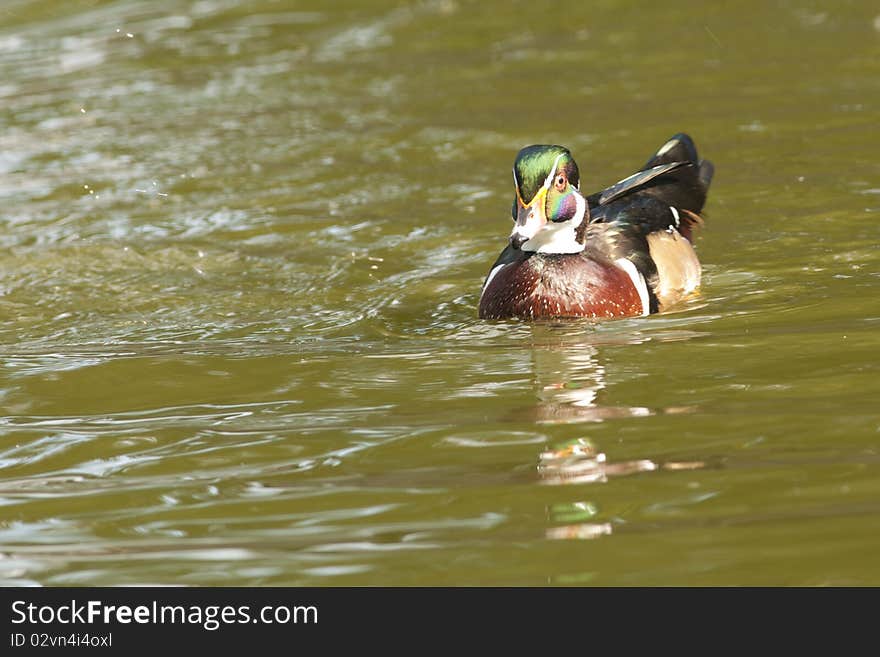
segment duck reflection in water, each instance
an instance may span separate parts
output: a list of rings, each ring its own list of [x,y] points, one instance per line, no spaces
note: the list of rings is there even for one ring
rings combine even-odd
[[[539,402],[534,409],[534,421],[544,424],[565,424],[585,422],[598,422],[610,418],[647,416],[652,414],[649,408],[641,407],[624,407],[604,406],[599,403],[599,394],[606,387],[604,366],[598,360],[598,347],[601,343],[585,341],[585,333],[589,328],[580,326],[577,332],[571,331],[572,327],[557,327],[549,326],[533,326],[533,339],[532,358]],[[645,338],[626,337],[614,340],[614,344],[636,344],[643,342]]]
[[[646,417],[656,413],[647,407],[606,406],[601,404],[601,393],[606,386],[606,372],[599,360],[599,351],[603,345],[639,344],[650,339],[640,335],[618,335],[610,339],[601,339],[584,327],[537,325],[533,327],[533,345],[532,354],[538,402],[532,411],[534,421],[543,424],[565,424],[601,422],[612,418]],[[581,437],[547,448],[539,454],[537,470],[541,483],[549,485],[597,483],[605,482],[611,477],[663,470],[697,469],[704,466],[702,462],[674,462],[658,463],[650,459],[641,459],[613,462],[588,437]],[[605,522],[577,522],[548,528],[547,537],[553,539],[580,539],[595,538],[612,533],[612,524]],[[589,516],[595,515],[595,505],[589,502],[578,502],[551,509],[551,521],[593,520],[585,516],[586,510],[592,510]],[[667,408],[664,413],[690,412],[688,408]]]

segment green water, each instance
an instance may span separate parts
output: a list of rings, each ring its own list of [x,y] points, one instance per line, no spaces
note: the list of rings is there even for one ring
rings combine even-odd
[[[875,3],[763,2],[653,6],[643,3],[359,2],[5,0],[0,10],[0,575],[4,584],[367,585],[789,585],[880,584],[880,7]],[[685,130],[717,168],[697,249],[704,266],[703,296],[670,314],[630,320],[533,325],[476,319],[479,286],[510,231],[511,166],[516,150],[528,143],[557,142],[572,148],[589,192],[625,177],[673,133]]]

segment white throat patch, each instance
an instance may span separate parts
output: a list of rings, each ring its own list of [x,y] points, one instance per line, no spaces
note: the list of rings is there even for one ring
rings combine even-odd
[[[584,250],[584,244],[577,242],[576,233],[584,219],[586,212],[586,201],[579,193],[575,195],[577,208],[574,218],[564,222],[549,222],[542,226],[534,236],[519,247],[524,251],[552,254],[569,254],[578,253]]]

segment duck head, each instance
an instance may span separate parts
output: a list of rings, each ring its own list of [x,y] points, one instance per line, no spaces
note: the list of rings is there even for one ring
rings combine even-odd
[[[515,161],[513,171],[516,196],[512,209],[512,216],[515,224],[509,241],[514,248],[526,251],[545,253],[576,253],[583,250],[584,230],[577,230],[589,221],[587,201],[579,192],[579,173],[577,165],[567,148],[556,145],[531,145],[520,150]]]

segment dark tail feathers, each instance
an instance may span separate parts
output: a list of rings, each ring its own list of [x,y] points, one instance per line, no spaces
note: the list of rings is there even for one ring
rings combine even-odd
[[[667,140],[647,162],[642,170],[663,164],[675,162],[685,161],[698,164],[698,157],[696,147],[690,136],[684,133],[678,133]]]
[[[696,213],[702,210],[715,169],[710,161],[699,159],[696,147],[690,136],[684,133],[678,133],[665,142],[647,162],[641,170],[675,162],[690,162],[693,166],[679,168],[659,178],[648,192],[670,205]]]

